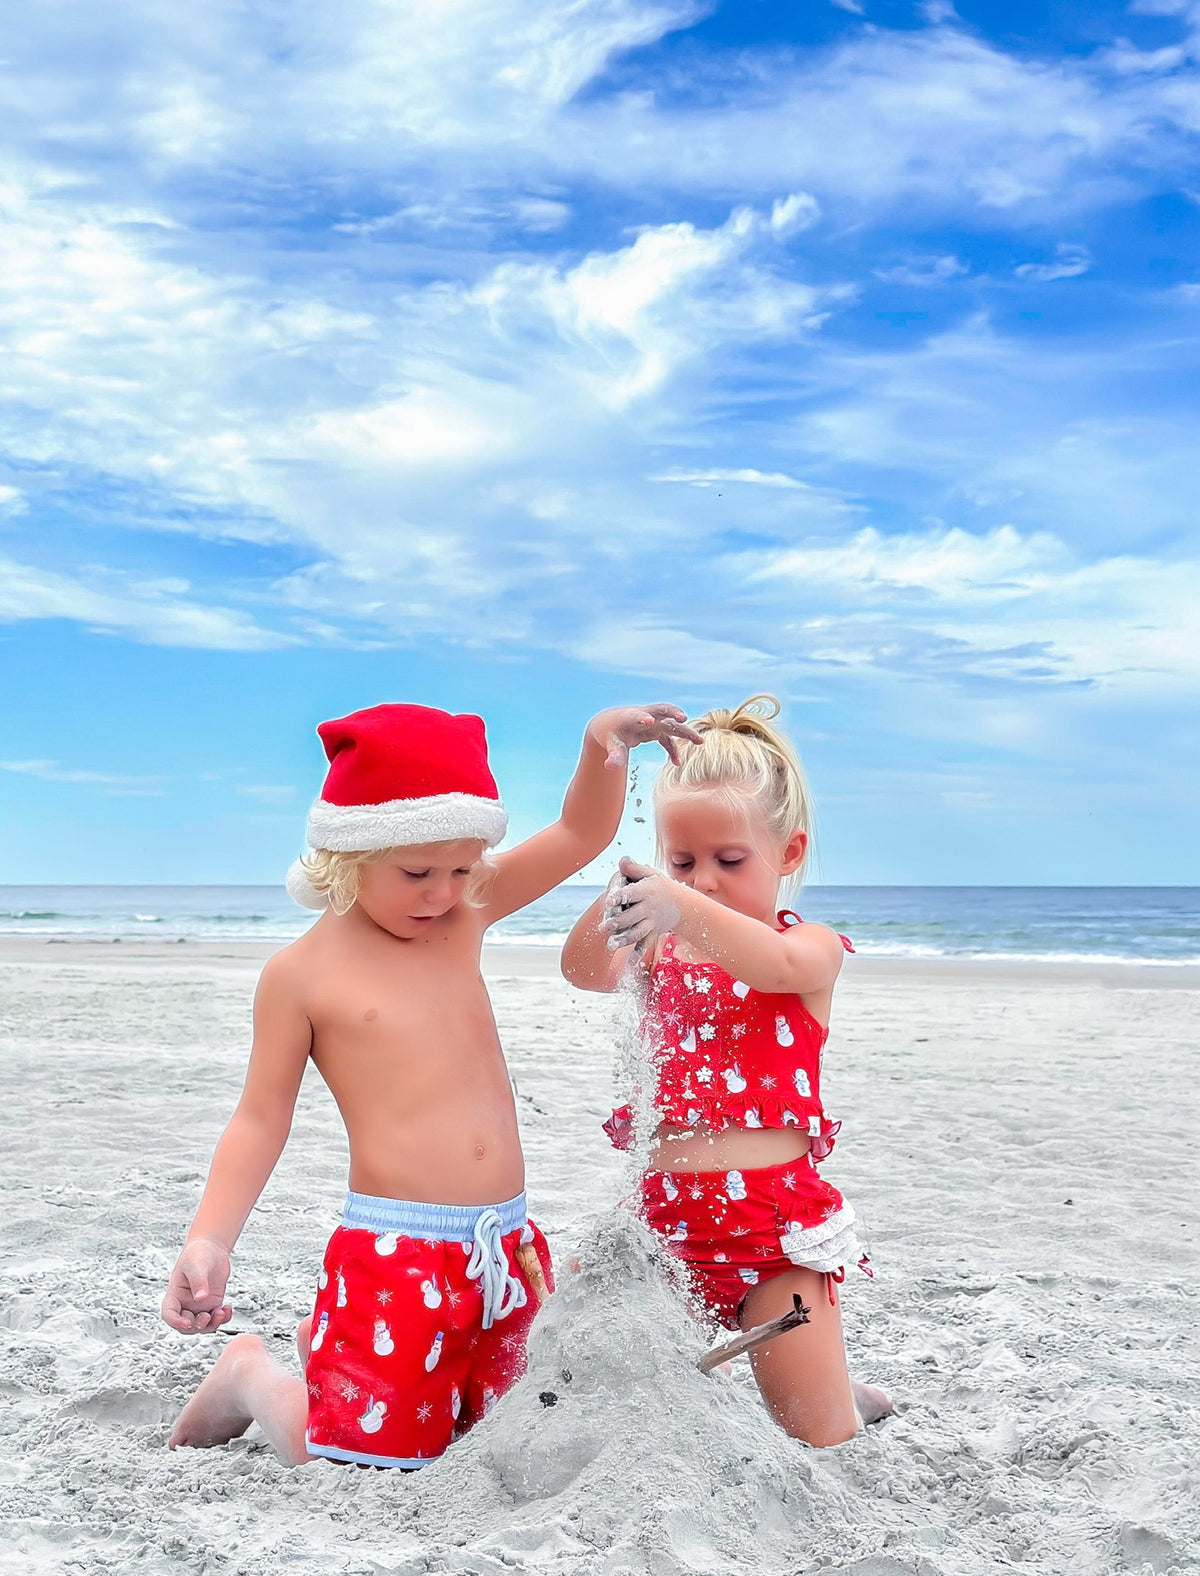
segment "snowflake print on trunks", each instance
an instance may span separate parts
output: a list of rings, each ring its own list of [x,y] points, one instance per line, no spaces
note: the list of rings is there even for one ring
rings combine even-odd
[[[711,991],[712,986],[712,982],[707,976],[701,976],[695,980],[693,989],[698,993],[706,995]]]
[[[699,1026],[698,1032],[700,1039],[707,1042],[715,1038],[716,1034],[716,1028],[710,1023],[705,1023]]]

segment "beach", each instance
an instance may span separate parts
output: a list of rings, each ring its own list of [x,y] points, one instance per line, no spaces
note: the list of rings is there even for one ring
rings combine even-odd
[[[0,1229],[0,1526],[13,1568],[37,1576],[50,1571],[343,1576],[523,1570],[611,1576],[848,1571],[862,1576],[1186,1572],[1200,1569],[1200,1343],[1196,1335],[1200,1135],[1195,1096],[1200,967],[851,958],[839,989],[824,1075],[826,1104],[845,1124],[825,1172],[859,1208],[878,1276],[846,1285],[843,1307],[852,1372],[891,1391],[898,1414],[838,1451],[812,1452],[768,1422],[742,1362],[731,1377],[696,1373],[707,1339],[654,1273],[640,1229],[617,1207],[629,1175],[598,1127],[610,1107],[623,1020],[613,1001],[571,992],[547,946],[488,947],[484,963],[516,1089],[529,1172],[528,1197],[560,1266],[560,1288],[538,1321],[528,1377],[448,1456],[416,1477],[315,1466],[288,1473],[253,1434],[221,1450],[167,1452],[169,1424],[220,1348],[221,1337],[179,1337],[157,1318],[162,1290],[244,1071],[253,983],[270,943],[69,941],[9,936],[0,941],[0,1143],[7,1208]],[[286,1359],[345,1186],[345,1145],[332,1101],[310,1070],[288,1148],[240,1242],[231,1286],[236,1328],[262,1332]]]

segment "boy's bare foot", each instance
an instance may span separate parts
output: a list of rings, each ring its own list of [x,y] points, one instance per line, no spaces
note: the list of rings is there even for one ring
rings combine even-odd
[[[260,1337],[247,1333],[231,1338],[212,1369],[179,1415],[168,1443],[168,1448],[189,1447],[203,1448],[225,1443],[242,1435],[253,1420],[242,1399],[240,1372],[252,1352],[261,1355],[264,1349]]]
[[[852,1390],[855,1407],[865,1425],[870,1425],[892,1414],[894,1410],[893,1404],[889,1396],[881,1389],[852,1380]]]

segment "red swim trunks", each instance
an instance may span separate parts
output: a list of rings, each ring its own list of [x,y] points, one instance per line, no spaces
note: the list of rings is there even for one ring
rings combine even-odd
[[[553,1285],[546,1239],[527,1219],[524,1195],[496,1206],[447,1206],[382,1199],[350,1193],[343,1221],[326,1248],[316,1300],[306,1375],[309,1393],[307,1445],[310,1455],[385,1467],[418,1468],[442,1455],[452,1439],[466,1432],[525,1371],[527,1336],[538,1307],[537,1292],[517,1258],[518,1247],[533,1247],[549,1290]]]
[[[809,1155],[787,1164],[741,1171],[647,1172],[641,1179],[642,1218],[663,1241],[666,1250],[685,1264],[692,1288],[711,1316],[729,1328],[737,1328],[741,1304],[749,1288],[802,1265],[841,1281],[846,1266],[856,1264],[869,1275],[873,1273],[855,1233],[855,1212],[836,1188],[821,1178]]]

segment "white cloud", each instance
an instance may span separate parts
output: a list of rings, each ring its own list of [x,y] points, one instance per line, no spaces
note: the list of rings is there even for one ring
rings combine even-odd
[[[1200,629],[1192,612],[1200,595],[1200,566],[1193,560],[1165,562],[1125,554],[1086,562],[1048,531],[1029,535],[1006,526],[979,536],[955,528],[888,536],[868,527],[847,541],[744,556],[727,564],[727,585],[740,573],[776,604],[790,587],[805,608],[820,608],[812,617],[799,616],[794,636],[807,661],[857,668],[893,668],[940,677],[952,672],[1024,682],[1099,683],[1112,690],[1150,691],[1200,683]]]
[[[863,15],[865,9],[860,0],[830,0],[831,4],[840,9],[858,15]]]
[[[0,760],[0,769],[18,775],[31,776],[48,782],[99,787],[114,795],[142,797],[164,797],[164,790],[157,785],[162,779],[98,772],[93,770],[64,767],[54,760],[42,758],[21,760]]]
[[[235,785],[238,793],[268,806],[284,808],[290,806],[295,799],[296,789],[291,785]]]
[[[20,488],[5,484],[0,484],[0,515],[18,515],[26,512],[28,507],[27,498]]]
[[[616,615],[561,643],[563,652],[600,670],[636,674],[691,688],[715,684],[761,684],[767,674],[778,671],[778,665],[769,652],[733,642],[699,637],[685,629],[661,624],[640,616],[623,617]]]
[[[935,286],[966,275],[970,271],[953,253],[939,256],[920,259],[875,270],[876,277],[886,281],[916,286]]]
[[[97,633],[120,634],[147,644],[241,651],[267,650],[293,643],[292,639],[261,628],[240,611],[197,603],[186,598],[187,584],[179,581],[140,579],[99,568],[91,570],[87,579],[41,569],[9,560],[0,560],[0,624],[39,619],[62,619],[76,622]]]
[[[658,482],[667,482],[706,487],[722,483],[729,484],[740,483],[781,489],[806,491],[810,490],[806,484],[787,474],[778,472],[768,473],[749,468],[740,469],[680,470],[652,476],[650,480]]]
[[[1081,276],[1092,267],[1091,255],[1086,247],[1060,243],[1056,249],[1056,261],[1038,264],[1028,263],[1017,266],[1013,271],[1017,277],[1033,283],[1043,283]]]

